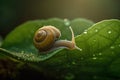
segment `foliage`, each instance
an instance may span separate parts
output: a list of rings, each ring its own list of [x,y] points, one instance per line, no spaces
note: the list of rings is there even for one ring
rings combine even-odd
[[[42,73],[46,76],[48,76],[48,75],[57,79],[62,79],[69,80],[73,79],[82,80],[108,80],[119,79],[120,77],[120,58],[119,60],[120,52],[120,20],[115,19],[105,20],[99,22],[94,24],[92,21],[84,19],[78,19],[72,20],[64,19],[64,20],[56,18],[51,18],[53,19],[43,20],[38,20],[25,22],[25,23],[19,26],[6,36],[5,40],[3,40],[2,47],[1,45],[0,52],[2,54],[24,62],[29,62],[35,70],[36,69]],[[70,40],[71,39],[71,35],[70,31],[68,27],[71,26],[74,31],[76,37],[75,38],[77,46],[81,48],[82,50],[83,51],[76,50],[72,50],[72,51],[62,48],[64,49],[58,49],[47,53],[43,55],[34,47],[33,42],[33,37],[36,30],[45,25],[52,25],[56,27],[61,30],[62,35],[60,39],[66,39]]]

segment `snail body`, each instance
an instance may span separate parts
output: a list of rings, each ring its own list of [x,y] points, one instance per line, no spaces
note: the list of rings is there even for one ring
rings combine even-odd
[[[73,31],[71,27],[69,27],[72,33],[72,40],[71,41],[65,40],[58,40],[61,35],[61,34],[60,30],[53,26],[43,26],[43,27],[38,29],[35,33],[33,40],[35,47],[41,52],[46,52],[52,50],[56,48],[60,48],[63,47],[71,50],[76,49],[82,50],[81,49],[77,47],[75,42],[74,35]]]

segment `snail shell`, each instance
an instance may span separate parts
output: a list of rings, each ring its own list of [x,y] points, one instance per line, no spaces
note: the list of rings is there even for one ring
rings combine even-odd
[[[64,40],[59,40],[57,39],[61,36],[61,32],[58,30],[60,29],[58,29],[53,26],[45,26],[43,27],[38,29],[35,33],[33,40],[35,46],[40,52],[44,52],[49,51],[56,48],[64,47],[68,49],[78,49],[82,50],[76,46],[74,38],[74,34],[71,27],[70,28],[70,29],[72,33],[72,41]]]

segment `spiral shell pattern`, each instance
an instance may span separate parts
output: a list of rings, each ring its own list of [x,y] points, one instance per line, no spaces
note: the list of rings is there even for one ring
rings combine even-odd
[[[33,40],[35,47],[41,52],[47,51],[51,49],[57,39],[61,36],[61,32],[56,28],[53,26],[43,26],[43,27],[38,29],[35,33]]]

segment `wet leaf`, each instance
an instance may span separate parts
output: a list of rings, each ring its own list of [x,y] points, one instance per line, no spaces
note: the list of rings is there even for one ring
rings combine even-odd
[[[5,54],[15,58],[28,61],[33,62],[37,62],[45,60],[52,56],[61,50],[61,49],[46,53],[48,55],[40,55],[40,54],[36,48],[34,47],[33,42],[33,38],[35,31],[39,28],[43,26],[50,25],[57,27],[59,30],[60,28],[61,34],[61,39],[69,39],[67,40],[71,39],[71,33],[69,29],[70,23],[69,25],[70,21],[66,19],[65,20],[54,18],[51,19],[45,20],[38,20],[25,22],[25,23],[19,26],[9,34],[7,36],[5,39],[3,44],[2,47],[1,51],[5,52]],[[89,21],[90,22],[92,21],[87,20],[83,22],[86,23],[87,23],[87,21],[90,28],[91,22],[89,25]],[[81,23],[82,19],[81,21],[77,21]],[[87,25],[83,26],[84,27]]]
[[[75,29],[79,29],[74,27],[77,23],[74,24],[74,19],[73,21],[57,19],[51,19],[46,21],[42,20],[34,21],[25,23],[18,27],[8,35],[3,43],[2,48],[0,48],[0,51],[5,53],[6,55],[24,60],[31,62],[36,62],[31,65],[33,67],[44,74],[45,76],[49,76],[53,77],[57,79],[64,80],[62,79],[71,80],[115,80],[120,78],[120,58],[119,60],[120,52],[120,20],[114,19],[108,20],[104,20],[93,25],[88,24],[92,27],[88,28],[87,27],[80,29],[83,31],[78,30],[78,31]],[[32,38],[35,31],[35,30],[44,25],[51,25],[56,26],[63,32],[61,38],[62,39],[68,38],[69,40],[71,37],[71,33],[70,35],[68,26],[72,26],[73,29],[76,35],[76,39],[77,46],[81,48],[82,50],[83,51],[76,50],[72,50],[72,51],[64,49],[59,49],[51,52],[45,55],[40,55],[33,45]],[[64,30],[68,31],[69,32],[64,32]],[[40,26],[35,26],[38,25]],[[79,35],[76,34],[81,34]]]
[[[76,37],[77,46],[79,46],[82,50],[83,51],[75,50],[71,51],[67,50],[62,50],[52,57],[47,60],[43,61],[45,62],[41,62],[37,65],[39,66],[38,70],[41,69],[43,70],[45,74],[56,77],[56,76],[63,79],[68,79],[68,80],[72,78],[74,80],[101,80],[105,79],[106,80],[110,80],[119,79],[120,77],[120,58],[119,60],[120,52],[120,45],[119,47],[120,41],[120,20],[117,20],[113,19],[111,20],[106,20],[99,22],[95,24],[87,30],[80,35]],[[39,71],[43,72],[41,70]],[[53,74],[54,73],[56,74]]]

